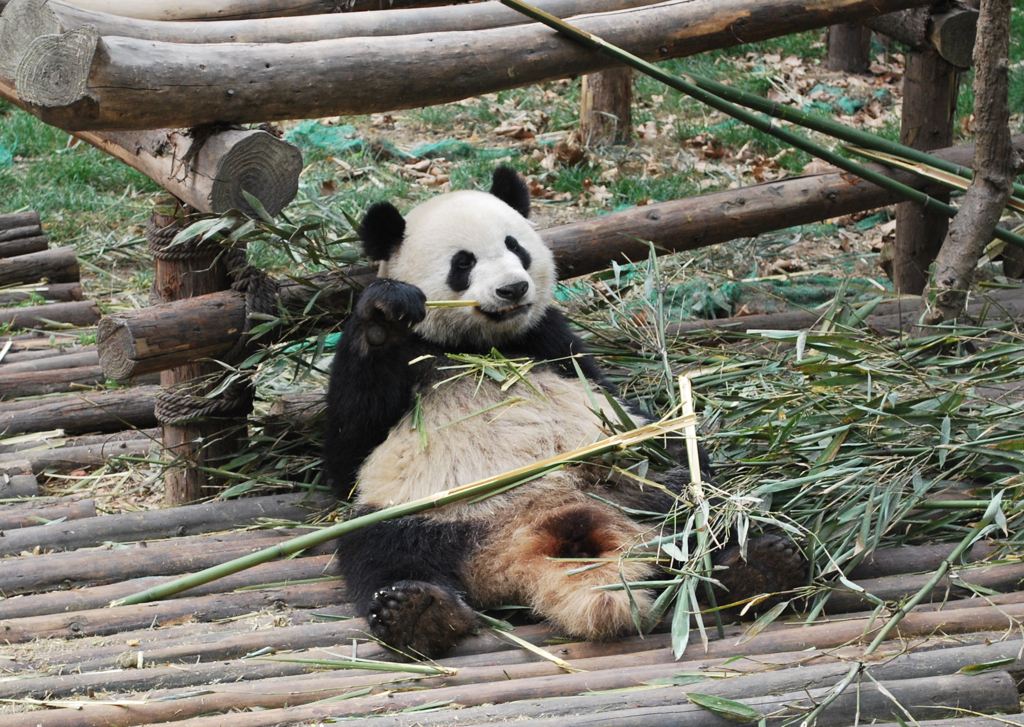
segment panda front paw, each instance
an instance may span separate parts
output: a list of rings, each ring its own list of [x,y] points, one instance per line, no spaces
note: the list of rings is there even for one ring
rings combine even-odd
[[[417,581],[400,581],[375,593],[368,611],[368,620],[372,634],[386,645],[407,656],[440,657],[452,650],[463,637],[475,631],[477,627],[477,617],[457,593],[448,588],[427,582]]]
[[[385,278],[376,280],[365,289],[359,299],[354,314],[359,326],[359,333],[364,344],[370,348],[378,348],[387,345],[392,345],[404,339],[415,325],[421,322],[426,316],[425,295],[418,287],[399,281]]]

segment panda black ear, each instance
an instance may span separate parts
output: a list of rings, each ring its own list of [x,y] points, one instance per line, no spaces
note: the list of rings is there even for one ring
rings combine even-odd
[[[530,213],[530,195],[528,187],[522,177],[511,167],[502,165],[496,168],[493,175],[490,193],[507,204],[521,214],[524,218],[528,218]]]
[[[358,229],[358,234],[363,243],[364,251],[369,258],[376,261],[388,260],[394,252],[402,243],[405,232],[406,223],[400,212],[390,202],[380,202],[371,206],[364,217]]]

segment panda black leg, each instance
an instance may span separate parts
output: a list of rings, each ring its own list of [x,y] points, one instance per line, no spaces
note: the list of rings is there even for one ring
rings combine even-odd
[[[418,581],[400,581],[375,593],[368,618],[373,635],[392,648],[406,655],[432,658],[441,656],[452,650],[463,637],[474,632],[479,624],[476,615],[454,590],[428,582]]]
[[[794,542],[788,537],[769,534],[751,539],[747,545],[747,559],[742,560],[739,545],[729,545],[713,557],[714,566],[725,566],[728,570],[715,570],[714,576],[726,590],[715,587],[715,598],[719,605],[746,600],[758,595],[783,592],[804,584],[807,576],[807,563]],[[778,597],[759,602],[752,611],[756,613],[778,602]]]

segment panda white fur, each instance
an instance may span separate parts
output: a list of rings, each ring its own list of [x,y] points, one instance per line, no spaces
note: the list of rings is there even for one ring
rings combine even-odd
[[[366,288],[347,324],[332,367],[325,427],[324,471],[338,497],[355,495],[358,513],[396,505],[536,462],[608,436],[570,357],[574,357],[593,388],[609,385],[553,303],[554,257],[528,221],[530,198],[525,184],[513,169],[498,167],[490,192],[461,191],[438,196],[414,208],[405,218],[388,202],[371,206],[359,230],[367,255],[380,263],[379,279]],[[568,635],[588,639],[607,638],[634,629],[628,594],[622,591],[595,591],[593,586],[651,578],[656,570],[650,563],[617,559],[650,534],[647,527],[586,494],[596,488],[606,500],[665,512],[673,501],[662,492],[596,480],[593,468],[563,469],[500,495],[472,504],[459,504],[361,529],[339,540],[339,561],[350,595],[378,638],[401,652],[433,657],[446,653],[478,625],[473,609],[506,604],[526,605]],[[732,595],[790,587],[802,568],[799,554],[789,540],[765,536],[749,547],[749,565],[727,553]],[[518,382],[505,391],[488,377],[460,376],[445,353],[487,354],[494,348],[507,358],[528,358],[540,362],[528,375],[530,386]],[[612,559],[606,566],[566,575],[581,565],[551,558]],[[476,307],[424,308],[427,300],[477,300]],[[648,591],[631,593],[642,612],[652,601]],[[690,475],[681,467],[675,479],[685,485]],[[421,422],[413,429],[414,408]]]

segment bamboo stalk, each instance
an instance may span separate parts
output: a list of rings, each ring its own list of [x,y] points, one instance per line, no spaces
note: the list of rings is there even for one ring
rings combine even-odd
[[[719,85],[706,79],[701,79],[708,88],[716,88],[716,93],[702,88],[691,75],[692,82],[668,73],[636,56],[519,0],[501,0],[501,2],[550,27],[591,49],[600,51],[711,107],[737,119],[748,125],[828,162],[837,167],[924,206],[954,218],[956,209],[904,184],[898,182],[812,142],[799,135],[774,125],[769,121],[727,101],[724,93],[716,95]],[[1024,237],[997,227],[994,236],[1024,250]],[[779,118],[787,118],[776,103],[772,105]],[[858,137],[858,143],[867,146],[872,143]],[[730,88],[722,84],[721,89]]]
[[[600,442],[554,457],[546,459],[529,466],[349,520],[205,570],[191,576],[114,601],[111,606],[132,605],[160,599],[274,559],[294,554],[371,524],[441,507],[450,503],[478,497],[486,497],[510,487],[514,487],[530,478],[558,469],[567,464],[634,445],[655,437],[669,433],[692,422],[692,417],[678,417],[653,423],[635,430],[616,435]]]

